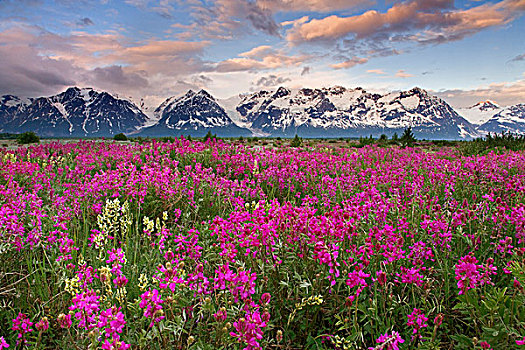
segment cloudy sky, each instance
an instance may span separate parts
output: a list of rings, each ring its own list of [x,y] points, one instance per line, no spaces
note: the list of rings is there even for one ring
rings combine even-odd
[[[426,0],[178,0],[54,0],[0,0],[0,95],[38,96],[55,94],[72,85],[91,87],[146,100],[148,104],[157,105],[165,98],[193,89],[205,88],[216,97],[225,98],[239,93],[278,86],[299,87],[318,87],[340,85],[380,92],[421,87],[439,95],[455,106],[471,105],[481,100],[491,99],[503,105],[525,102],[525,0],[480,1]]]

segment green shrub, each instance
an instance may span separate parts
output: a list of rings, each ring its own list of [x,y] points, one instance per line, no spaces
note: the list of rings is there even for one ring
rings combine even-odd
[[[480,138],[466,142],[460,147],[462,154],[467,155],[483,154],[492,150],[504,149],[508,150],[517,151],[525,149],[525,135],[520,135],[514,134],[510,133],[494,134],[495,135],[489,134],[484,138]]]
[[[360,137],[359,140],[359,146],[361,147],[365,147],[363,146],[374,144],[374,139],[372,135],[369,136],[371,137]]]
[[[40,138],[33,132],[27,132],[20,134],[17,138],[17,142],[20,144],[25,144],[38,143],[40,142]]]
[[[164,142],[168,143],[166,142],[174,143],[176,139],[175,138],[170,136],[171,137],[164,137],[160,138],[160,141]]]
[[[122,133],[121,133],[114,135],[113,139],[116,141],[126,141],[128,140],[127,136]]]

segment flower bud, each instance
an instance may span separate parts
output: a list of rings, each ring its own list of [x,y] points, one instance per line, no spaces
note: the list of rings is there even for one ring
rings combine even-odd
[[[276,340],[278,343],[282,341],[283,337],[283,334],[281,330],[278,330],[276,336]]]

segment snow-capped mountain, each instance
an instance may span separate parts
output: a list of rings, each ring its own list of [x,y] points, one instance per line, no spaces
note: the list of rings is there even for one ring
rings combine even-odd
[[[196,136],[203,136],[209,131],[218,136],[248,136],[252,134],[249,130],[235,124],[225,111],[207,91],[203,90],[196,92],[189,90],[186,94],[180,97],[171,97],[167,99],[156,109],[154,113],[159,119],[157,123],[152,126],[144,128],[140,133],[141,136],[174,136],[190,134]]]
[[[255,136],[278,136],[293,137],[296,133],[303,137],[351,137],[401,134],[405,128],[411,126],[415,136],[420,139],[468,139],[488,133],[515,132],[525,134],[525,109],[524,104],[503,108],[490,101],[481,102],[469,108],[459,109],[460,114],[444,101],[419,88],[385,94],[372,93],[360,88],[350,89],[337,86],[329,88],[312,89],[308,88],[263,90],[218,100],[204,90],[196,92],[190,90],[185,95],[168,98],[156,108],[148,108],[143,100],[136,100],[90,89],[73,87],[56,96],[23,99],[10,95],[0,96],[0,132],[18,133],[32,130],[41,136],[56,137],[100,137],[123,133],[151,137],[184,135],[203,136],[209,131],[222,137]]]
[[[8,95],[2,97],[0,105],[0,118],[2,131],[17,133],[32,131],[41,136],[60,137],[94,137],[111,136],[118,133],[131,133],[142,127],[148,118],[139,108],[129,101],[116,98],[108,93],[96,91],[90,88],[81,88],[73,87],[55,96],[24,100]]]
[[[517,105],[510,106],[503,109],[494,115],[479,127],[478,130],[483,133],[497,133],[508,132],[520,134],[525,134],[525,104],[515,104]]]
[[[24,100],[16,96],[12,95],[5,95],[0,97],[0,130],[2,125],[6,125],[12,121],[16,117],[19,110],[23,108],[32,101],[28,99]]]
[[[370,93],[361,88],[351,89],[337,86],[332,88],[291,90],[283,87],[273,91],[262,90],[246,96],[240,102],[236,109],[242,122],[250,125],[252,130],[277,136],[292,136],[296,134],[308,137],[349,137],[385,134],[389,136],[396,132],[400,134],[406,127],[411,126],[416,137],[430,139],[455,139],[470,138],[478,136],[474,126],[462,117],[447,103],[419,88],[383,95]]]
[[[487,101],[482,101],[470,107],[457,109],[458,113],[466,119],[473,124],[477,126],[482,124],[489,120],[493,116],[501,111],[503,108],[494,102],[489,100],[485,100]]]

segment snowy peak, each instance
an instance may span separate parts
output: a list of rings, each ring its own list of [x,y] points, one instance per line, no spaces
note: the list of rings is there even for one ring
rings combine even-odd
[[[503,109],[494,115],[479,127],[479,130],[484,133],[498,133],[507,132],[525,135],[525,104],[515,104],[517,105],[510,106]]]
[[[494,102],[489,100],[481,101],[472,106],[464,108],[457,108],[458,113],[475,125],[481,125],[488,121],[491,118],[502,110],[502,108]]]
[[[489,100],[485,100],[487,101],[481,101],[470,107],[470,109],[475,109],[481,111],[490,111],[499,110],[502,108],[494,102]]]
[[[165,100],[154,112],[159,116],[159,121],[152,126],[144,129],[140,133],[146,136],[155,135],[167,136],[188,133],[192,133],[195,135],[205,134],[208,130],[214,130],[218,135],[229,136],[238,131],[239,135],[234,136],[242,135],[247,136],[251,132],[236,125],[221,106],[217,102],[214,97],[204,90],[196,92],[190,89],[187,93],[179,97],[171,97]]]
[[[275,90],[261,90],[243,97],[236,109],[239,115],[238,119],[245,125],[249,125],[252,131],[274,135],[292,136],[296,133],[317,137],[324,135],[339,136],[354,136],[388,134],[401,131],[408,126],[412,126],[418,136],[427,135],[431,138],[466,138],[478,136],[473,126],[444,101],[435,96],[430,95],[423,89],[416,87],[410,90],[391,93],[383,95],[368,92],[361,88],[349,89],[339,86],[316,89],[307,88],[292,90],[282,87]]]
[[[186,135],[203,136],[209,131],[220,136],[293,136],[297,134],[303,137],[353,137],[400,133],[407,127],[411,127],[416,137],[427,139],[466,139],[476,137],[488,132],[512,132],[525,133],[525,105],[521,104],[504,108],[491,101],[483,101],[471,107],[455,110],[443,100],[418,87],[408,90],[381,94],[369,92],[361,88],[334,87],[292,89],[284,87],[238,95],[228,99],[216,100],[207,90],[189,91],[182,95],[168,98],[145,115],[144,99],[137,105],[132,99],[89,88],[72,87],[55,96],[25,99],[10,95],[0,96],[0,132],[15,132],[34,131],[42,136],[61,137],[110,136],[121,132],[153,137]]]
[[[0,118],[4,123],[1,128],[7,132],[18,132],[33,131],[42,136],[61,137],[109,136],[119,133],[130,133],[134,132],[143,126],[147,117],[139,108],[129,101],[116,98],[107,92],[100,92],[90,88],[71,87],[59,94],[48,97],[42,97],[23,101],[13,96],[3,97],[0,106]],[[16,110],[7,110],[9,105],[16,106]]]

